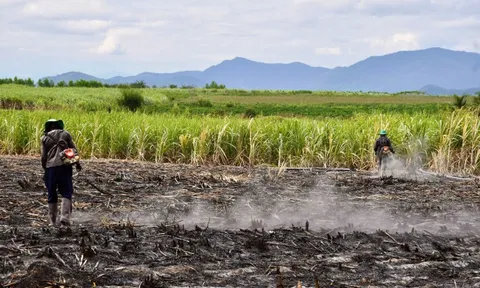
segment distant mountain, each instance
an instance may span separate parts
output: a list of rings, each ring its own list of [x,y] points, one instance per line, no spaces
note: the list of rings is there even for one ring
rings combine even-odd
[[[429,48],[421,50],[397,52],[381,56],[373,56],[347,67],[337,67],[332,69],[321,67],[314,67],[298,62],[284,64],[262,63],[239,57],[230,60],[226,60],[203,71],[187,71],[172,73],[154,73],[146,72],[134,76],[103,79],[77,72],[71,72],[55,76],[46,77],[56,82],[82,79],[99,81],[110,84],[119,83],[131,83],[142,79],[150,86],[162,86],[171,84],[182,85],[190,85],[201,87],[212,81],[223,84],[230,88],[255,89],[312,90],[365,91],[399,92],[423,89],[428,95],[431,91],[442,94],[447,90],[440,87],[461,91],[480,86],[480,54],[476,53],[449,50],[441,48]]]
[[[480,87],[476,88],[462,89],[447,89],[433,85],[427,85],[418,90],[424,92],[429,95],[454,95],[452,94],[461,95],[465,94],[470,95],[474,95],[478,92],[480,92]]]
[[[145,72],[134,76],[124,77],[119,76],[103,80],[103,82],[110,84],[132,83],[141,80],[145,81],[149,86],[166,86],[172,84],[180,85],[205,86],[205,82],[202,80],[202,72],[198,71],[184,71],[186,72],[166,73],[155,73]]]
[[[318,81],[331,69],[320,67],[312,67],[302,63],[296,62],[288,64],[267,64],[253,61],[239,57],[233,59],[224,61],[203,71],[202,78],[208,81],[213,80],[219,83],[225,84],[227,87],[249,89],[282,89],[286,90],[297,89],[319,89]]]
[[[67,83],[70,81],[76,81],[84,79],[82,80],[93,81],[91,80],[99,81],[103,82],[103,79],[92,76],[84,73],[78,72],[68,72],[63,74],[52,77],[44,77],[52,80],[56,83],[63,81]]]

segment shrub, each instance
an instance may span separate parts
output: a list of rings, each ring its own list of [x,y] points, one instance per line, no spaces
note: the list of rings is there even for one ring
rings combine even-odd
[[[255,110],[250,108],[246,110],[244,114],[244,117],[247,118],[254,118],[257,114]]]
[[[478,107],[480,106],[480,92],[476,92],[474,97],[473,100],[473,104]]]
[[[207,99],[200,99],[195,102],[194,103],[195,106],[202,107],[213,107],[213,105],[211,101]]]
[[[212,111],[211,115],[214,116],[218,116],[216,117],[220,116],[222,117],[226,115],[226,111],[222,109],[214,109],[216,110]]]
[[[35,109],[35,102],[32,100],[26,100],[24,103],[25,110],[26,109],[32,110]]]
[[[226,89],[226,86],[223,84],[219,84],[214,81],[212,81],[209,85],[208,82],[205,86],[206,89]]]
[[[21,99],[13,97],[9,97],[0,100],[0,107],[3,109],[7,109],[22,110],[24,107],[23,102]]]
[[[465,106],[466,106],[467,98],[467,96],[465,95],[460,96],[456,95],[453,95],[453,106],[458,109],[460,109]]]
[[[295,90],[290,92],[293,94],[310,94],[314,93],[310,90]]]
[[[176,103],[174,103],[170,111],[172,114],[176,115],[180,115],[182,112],[182,110],[180,106]]]
[[[145,103],[145,100],[142,94],[139,90],[129,88],[125,88],[121,90],[121,96],[118,102],[118,103],[121,107],[125,107],[129,109],[130,111],[134,112],[139,108]]]
[[[141,80],[143,81],[138,80],[135,82],[130,84],[129,86],[132,88],[148,88],[148,86],[145,81]]]

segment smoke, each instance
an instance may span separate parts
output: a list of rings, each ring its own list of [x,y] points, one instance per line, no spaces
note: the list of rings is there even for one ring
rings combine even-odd
[[[426,175],[420,172],[420,169],[424,168],[426,161],[426,152],[428,148],[428,140],[424,137],[411,137],[406,143],[402,143],[404,153],[403,151],[402,156],[397,153],[391,155],[386,164],[383,171],[378,170],[378,175],[381,177],[390,177],[407,180],[422,181],[428,180]],[[429,180],[433,179],[428,178]]]
[[[274,178],[268,177],[268,173],[260,173],[253,179],[248,180],[242,188],[243,193],[237,193],[231,188],[215,192],[208,190],[193,196],[186,190],[172,190],[163,195],[149,195],[143,204],[135,203],[140,207],[147,202],[150,209],[131,210],[126,207],[116,212],[104,211],[88,212],[84,213],[76,211],[72,215],[75,222],[81,224],[133,223],[137,225],[154,226],[164,223],[177,223],[190,229],[196,226],[223,229],[240,229],[263,228],[267,230],[284,227],[289,228],[293,225],[297,227],[305,227],[307,222],[310,230],[329,232],[342,231],[359,231],[370,232],[380,229],[403,232],[413,230],[426,230],[434,234],[446,227],[450,231],[459,231],[459,223],[471,223],[473,218],[471,214],[458,208],[462,213],[455,211],[441,211],[425,216],[407,212],[401,209],[402,202],[389,192],[384,193],[381,187],[371,187],[373,193],[345,193],[344,187],[338,187],[339,183],[346,183],[349,189],[355,189],[355,185],[363,181],[349,182],[349,179],[373,178],[358,172],[337,172],[319,173],[308,186],[299,181],[304,176],[300,173],[295,176],[282,174],[290,172],[279,171]],[[395,178],[411,179],[411,185],[425,177],[417,172],[417,160],[409,162],[399,157],[393,157],[387,166],[386,173]],[[444,215],[454,215],[455,221],[448,219]],[[304,178],[307,182],[312,180],[311,175]],[[373,182],[381,185],[382,180],[378,179]],[[297,177],[297,181],[292,181],[293,177]]]
[[[281,189],[276,187],[256,185],[256,189],[236,199],[232,205],[221,209],[216,208],[211,202],[197,202],[191,210],[182,219],[182,224],[190,228],[195,225],[220,229],[248,229],[255,228],[269,230],[277,228],[305,227],[307,222],[310,230],[334,232],[338,231],[347,232],[357,231],[372,232],[379,229],[402,232],[409,232],[413,229],[419,231],[425,230],[435,234],[444,229],[460,232],[459,223],[470,223],[473,215],[467,212],[459,213],[455,211],[444,211],[428,216],[421,216],[411,213],[403,213],[397,210],[399,203],[392,203],[386,196],[383,200],[381,194],[375,195],[368,199],[355,198],[348,195],[343,195],[331,178],[321,175],[315,185],[308,190],[301,187],[288,187]],[[455,220],[444,217],[446,215],[454,216]],[[395,210],[389,205],[396,205]],[[457,210],[462,211],[462,207]]]
[[[414,180],[418,181],[423,179],[423,175],[417,171],[420,168],[416,162],[409,164],[403,159],[394,154],[386,161],[382,162],[382,167],[378,171],[380,177],[391,177],[403,179]]]

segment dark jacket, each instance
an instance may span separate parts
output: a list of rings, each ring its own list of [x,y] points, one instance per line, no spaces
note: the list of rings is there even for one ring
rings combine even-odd
[[[391,144],[391,140],[386,136],[380,136],[376,141],[374,146],[374,150],[377,155],[378,155],[382,148],[382,147],[387,146],[389,147],[392,153],[395,153]]]
[[[76,149],[76,147],[69,132],[65,130],[56,129],[51,131],[46,134],[41,138],[42,148],[41,159],[43,169],[59,166],[65,165],[60,156],[60,152],[68,148],[72,148]]]

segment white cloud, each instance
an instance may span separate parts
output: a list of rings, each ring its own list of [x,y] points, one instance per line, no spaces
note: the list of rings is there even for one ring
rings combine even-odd
[[[391,0],[386,1],[384,0],[360,0],[355,7],[360,11],[365,12],[371,14],[381,15],[404,14],[422,14],[429,9],[433,9],[431,1],[426,0],[403,0],[399,1]]]
[[[111,25],[111,21],[99,20],[68,20],[63,22],[63,27],[67,30],[73,32],[80,32],[84,33],[87,32],[91,32],[102,31],[106,29]]]
[[[26,0],[0,0],[0,7],[5,6],[16,5],[21,4],[26,2]]]
[[[153,28],[157,28],[165,25],[166,23],[166,22],[161,20],[147,21],[143,20],[135,24],[136,26],[140,27]]]
[[[396,33],[398,34],[394,34],[392,38],[394,43],[406,43],[418,46],[418,44],[417,39],[418,39],[417,35],[416,35],[412,33]]]
[[[96,18],[100,15],[105,15],[109,10],[104,0],[60,0],[62,1],[54,0],[36,0],[34,1],[28,1],[23,7],[22,11],[26,16],[30,16],[48,18],[53,18],[70,19],[73,17],[92,19],[90,17]]]
[[[480,38],[475,38],[477,39],[468,39],[465,41],[452,47],[453,49],[461,51],[474,52],[480,52]]]
[[[418,41],[418,36],[412,33],[397,33],[393,35],[385,38],[368,38],[364,40],[370,44],[372,48],[380,48],[384,53],[388,53],[401,50],[411,50],[420,48]]]
[[[339,0],[335,1],[323,0],[293,0],[294,5],[311,4],[315,4],[319,6],[320,7],[327,9],[332,9],[334,10],[348,6],[352,7],[353,6],[359,1],[357,0]]]
[[[15,4],[26,2],[26,0],[0,0],[0,6],[5,6]]]
[[[460,28],[479,28],[480,26],[480,19],[474,16],[468,16],[470,17],[456,19],[444,20],[437,21],[437,24],[439,28],[455,28],[453,29]]]
[[[447,48],[462,47],[471,51],[478,51],[478,32],[480,16],[480,0],[305,0],[164,0],[160,2],[152,0],[133,1],[121,0],[0,0],[0,73],[7,74],[33,71],[40,76],[60,73],[71,70],[92,71],[99,74],[115,71],[131,74],[144,71],[167,72],[189,69],[204,69],[225,59],[239,56],[265,62],[287,63],[298,61],[315,66],[335,67],[349,65],[373,55],[436,46]],[[22,64],[17,63],[15,59],[22,59]]]
[[[113,34],[108,34],[101,44],[95,49],[92,50],[100,54],[122,54],[125,52],[123,48],[120,47],[119,41],[117,36]]]
[[[18,49],[19,51],[28,52],[39,52],[40,50],[38,48],[34,47],[19,47]]]
[[[134,28],[119,28],[115,29],[111,29],[107,31],[106,36],[102,42],[99,46],[90,50],[99,54],[123,54],[127,52],[121,42],[124,38],[123,37],[134,34],[139,32],[141,30]]]
[[[457,14],[462,12],[462,15],[477,15],[480,10],[480,0],[391,0],[338,0],[334,1],[324,0],[292,0],[295,5],[314,5],[323,12],[350,13],[356,13],[378,16],[403,15],[429,15],[441,13]]]
[[[340,55],[341,53],[341,49],[337,47],[325,47],[323,48],[316,48],[315,50],[315,54],[318,55]]]

